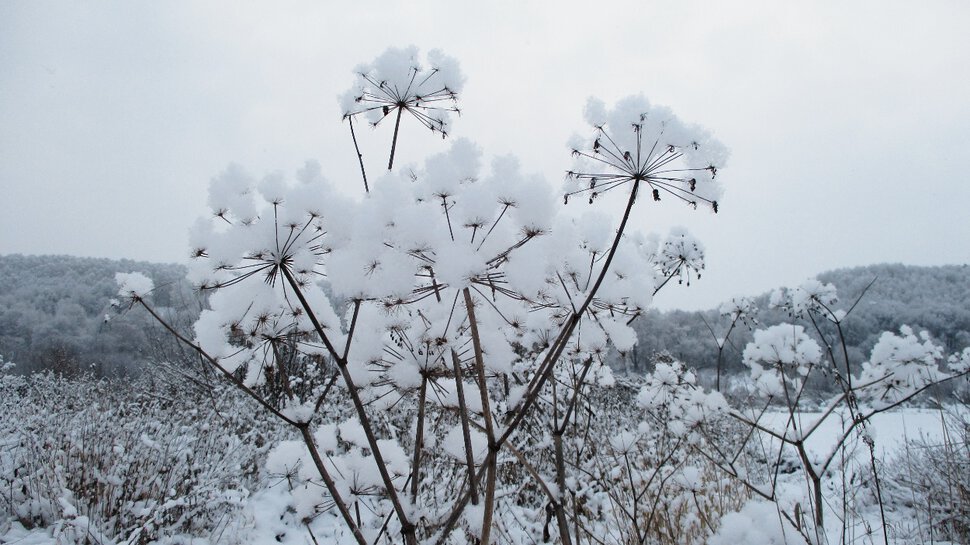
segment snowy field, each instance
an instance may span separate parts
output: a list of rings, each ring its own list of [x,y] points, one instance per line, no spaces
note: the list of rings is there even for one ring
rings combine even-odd
[[[150,399],[89,384],[80,391],[66,382],[40,381],[31,384],[7,377],[0,443],[0,466],[4,487],[0,504],[0,543],[30,545],[89,543],[109,544],[132,543],[194,544],[279,543],[306,544],[339,542],[325,534],[336,519],[318,518],[317,524],[304,527],[292,519],[293,494],[270,452],[289,436],[270,420],[246,415],[254,408],[230,394],[219,394],[213,400],[221,410],[212,414],[190,396],[167,399],[156,393]],[[944,412],[932,409],[912,408],[876,414],[869,428],[876,445],[892,543],[930,543],[931,532],[919,522],[918,497],[897,481],[913,478],[914,465],[900,465],[899,459],[917,460],[925,447],[945,442]],[[882,543],[879,511],[867,495],[871,493],[868,450],[855,433],[846,444],[846,462],[839,460],[823,478],[825,501],[830,517],[818,543]],[[706,543],[797,543],[805,540],[782,522],[773,504],[752,500],[722,518],[718,533],[710,531]],[[789,513],[808,501],[804,477],[792,463],[778,476],[777,505]],[[807,449],[813,457],[822,457],[832,450],[843,430],[842,415],[833,412],[810,437]],[[124,510],[80,501],[94,487],[105,500],[126,503]],[[761,421],[767,427],[782,429],[787,419],[784,413],[768,412]],[[844,479],[857,500],[849,517],[843,511]],[[801,413],[798,427],[809,429],[822,413]],[[503,535],[496,543],[541,543],[521,532],[515,541]],[[17,404],[16,395],[34,396],[34,406]]]
[[[803,412],[795,417],[795,429],[811,431],[805,442],[810,461],[818,467],[829,456],[834,454],[834,460],[822,477],[823,501],[827,514],[825,532],[815,536],[819,543],[883,543],[881,518],[875,495],[870,450],[862,438],[866,435],[874,440],[875,464],[881,481],[889,541],[895,543],[948,543],[934,538],[933,531],[921,518],[925,517],[933,501],[945,503],[948,497],[928,498],[919,492],[921,484],[928,485],[936,476],[935,468],[927,467],[928,453],[949,444],[959,458],[955,465],[965,470],[970,462],[968,446],[959,439],[953,446],[954,416],[966,423],[967,407],[950,405],[941,409],[915,408],[897,409],[872,416],[864,432],[860,428],[847,435],[843,450],[837,450],[851,418],[845,411],[836,411],[826,417],[822,412]],[[805,541],[782,522],[770,522],[775,510],[757,502],[745,508],[747,516],[733,521],[737,526],[734,536],[744,541],[762,533],[750,528],[769,528],[764,532],[777,543]],[[793,513],[796,505],[809,505],[809,485],[792,448],[787,447],[776,491],[778,505]],[[783,412],[765,412],[760,421],[765,427],[783,433],[790,416]],[[846,508],[846,501],[857,504],[855,508]],[[711,543],[728,543],[730,540],[716,539]],[[778,441],[766,440],[776,449]],[[729,527],[726,518],[722,533]]]
[[[944,414],[939,409],[907,408],[877,414],[873,416],[867,432],[874,438],[877,457],[882,458],[899,454],[904,451],[908,441],[918,441],[930,444],[940,443],[943,438],[943,422]],[[851,417],[843,411],[832,414],[819,425],[817,431],[806,440],[809,452],[820,456],[828,454],[851,421]],[[780,412],[770,412],[765,414],[763,421],[775,429],[783,428],[789,414]],[[796,421],[800,428],[811,428],[823,415],[819,412],[807,412],[800,414]],[[945,410],[955,410],[952,406]]]

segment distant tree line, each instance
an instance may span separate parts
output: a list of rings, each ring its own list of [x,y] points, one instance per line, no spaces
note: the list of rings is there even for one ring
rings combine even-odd
[[[868,266],[840,269],[819,274],[816,278],[823,283],[831,283],[837,288],[840,299],[839,307],[847,310],[859,299],[844,326],[851,360],[858,363],[865,361],[882,331],[897,331],[901,325],[909,325],[916,330],[926,330],[949,352],[970,345],[970,265],[956,265],[919,267],[896,264],[880,264]],[[728,320],[715,309],[695,312],[651,310],[634,322],[639,342],[632,353],[614,359],[614,365],[620,369],[640,373],[649,370],[655,355],[664,352],[703,371],[710,371],[715,367],[717,355],[715,335],[722,336]],[[725,349],[726,371],[730,373],[742,372],[741,352],[752,337],[752,331],[743,326],[733,333]],[[762,328],[791,320],[787,313],[769,308],[770,292],[752,298],[760,310],[757,317]]]
[[[0,353],[23,373],[45,370],[71,374],[87,371],[106,377],[138,372],[147,363],[189,357],[143,313],[126,313],[110,304],[117,291],[116,272],[141,271],[153,279],[156,288],[153,294],[154,303],[184,328],[192,325],[201,307],[200,298],[184,280],[185,270],[181,265],[79,257],[0,255]],[[883,264],[830,271],[816,276],[821,282],[835,284],[846,310],[865,292],[844,326],[852,361],[863,362],[882,331],[896,331],[903,324],[927,331],[949,352],[970,344],[970,267],[964,265],[921,267],[896,264]],[[639,374],[651,370],[657,354],[666,353],[700,370],[703,377],[712,374],[718,357],[714,333],[722,336],[727,320],[715,309],[703,311],[649,311],[633,322],[639,341],[631,353],[613,357],[614,369]],[[740,354],[753,333],[744,326],[733,333],[725,349],[725,373],[743,372]],[[763,327],[791,320],[784,312],[770,309],[768,293],[753,298],[760,311],[757,318]]]
[[[46,370],[71,375],[89,371],[99,376],[116,376],[134,373],[153,360],[179,358],[179,348],[149,320],[139,313],[125,313],[111,303],[118,289],[114,277],[117,272],[142,271],[155,281],[154,301],[168,313],[179,317],[179,323],[191,324],[199,312],[199,300],[184,281],[185,269],[181,265],[63,256],[40,256],[0,255],[0,352],[5,360],[16,363],[16,372],[25,373]]]

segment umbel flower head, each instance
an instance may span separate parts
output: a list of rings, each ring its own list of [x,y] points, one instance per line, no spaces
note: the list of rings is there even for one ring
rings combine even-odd
[[[700,242],[683,228],[673,228],[657,255],[656,264],[662,276],[666,278],[679,277],[678,283],[684,283],[685,279],[690,286],[691,270],[699,280],[705,267],[705,255],[703,246]]]
[[[727,154],[726,149],[703,128],[684,124],[665,107],[652,105],[642,96],[631,96],[620,101],[608,112],[601,101],[590,98],[585,111],[587,120],[594,129],[593,139],[574,146],[572,151],[578,165],[566,173],[570,184],[565,195],[566,203],[571,195],[588,194],[590,204],[598,195],[626,184],[645,184],[649,186],[654,201],[661,201],[663,195],[671,195],[695,207],[701,202],[717,212],[720,187],[714,182],[718,169],[723,166]]]
[[[457,104],[457,94],[465,82],[456,60],[443,54],[440,50],[431,50],[427,56],[429,69],[418,63],[418,50],[414,45],[406,48],[389,48],[372,62],[358,66],[356,70],[357,82],[340,99],[344,120],[362,116],[375,127],[392,115],[395,119],[395,128],[388,168],[392,168],[395,148],[402,115],[405,111],[433,132],[447,137],[451,112],[460,113]]]

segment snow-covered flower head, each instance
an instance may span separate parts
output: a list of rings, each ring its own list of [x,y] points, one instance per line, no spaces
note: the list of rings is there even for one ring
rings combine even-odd
[[[594,129],[593,139],[573,146],[573,154],[578,163],[567,175],[568,183],[566,197],[579,194],[588,195],[590,204],[599,194],[627,184],[637,187],[642,183],[648,185],[654,201],[660,201],[663,195],[671,195],[695,207],[700,203],[709,205],[716,213],[721,192],[720,186],[715,181],[717,170],[723,166],[727,156],[727,150],[704,129],[684,124],[667,107],[651,105],[641,94],[620,100],[612,110],[607,110],[603,102],[590,98],[585,111],[587,121]]]
[[[791,298],[793,311],[797,314],[808,312],[818,312],[829,313],[834,311],[834,306],[838,301],[838,297],[834,285],[830,284],[825,284],[815,279],[811,279],[806,281],[793,292]]]
[[[609,438],[609,444],[614,453],[618,455],[621,455],[636,451],[639,447],[638,444],[640,437],[634,432],[628,430],[624,430]]]
[[[666,278],[679,276],[678,282],[683,283],[685,279],[689,286],[691,270],[699,279],[705,267],[705,255],[703,246],[698,239],[682,228],[673,228],[657,254],[657,266],[662,276]]]
[[[758,311],[758,307],[750,297],[740,296],[731,298],[730,300],[722,304],[719,308],[720,315],[728,317],[733,321],[757,323],[757,321],[754,317]]]
[[[785,394],[786,385],[801,383],[813,367],[821,361],[822,351],[818,344],[807,334],[802,326],[782,323],[768,328],[755,331],[753,341],[748,344],[743,353],[743,362],[750,368],[755,387],[763,395],[778,396]]]
[[[240,282],[253,275],[270,284],[275,284],[286,268],[305,279],[323,273],[317,267],[322,256],[330,252],[322,242],[328,229],[344,224],[342,214],[351,210],[344,199],[334,193],[329,185],[317,172],[320,167],[311,161],[297,175],[298,183],[287,183],[281,174],[273,173],[259,181],[237,165],[231,165],[222,173],[211,180],[209,191],[209,203],[213,218],[200,218],[190,231],[191,257],[189,280],[201,289],[214,289]]]
[[[119,287],[118,295],[125,299],[132,301],[144,298],[147,295],[154,289],[153,281],[142,273],[119,273],[114,276]]]
[[[917,334],[908,326],[900,326],[900,335],[888,331],[883,333],[872,350],[869,361],[863,363],[863,368],[858,380],[863,384],[863,395],[877,404],[891,404],[901,400],[929,384],[946,377],[939,369],[939,364],[943,358],[943,348],[934,343],[926,331]]]
[[[447,136],[450,125],[450,113],[459,113],[456,100],[465,81],[456,60],[443,54],[440,50],[431,50],[427,56],[427,68],[418,61],[418,50],[414,45],[404,48],[389,48],[370,63],[356,67],[356,83],[339,98],[344,119],[362,116],[375,127],[389,117],[394,117],[395,131],[389,168],[393,165],[393,146],[396,142],[401,117],[405,112],[432,131]]]
[[[958,374],[961,374],[970,372],[970,347],[966,347],[959,353],[951,355],[948,359],[948,366],[951,371]]]
[[[795,289],[781,288],[772,292],[769,302],[770,307],[787,311],[793,316],[803,316],[810,313],[823,316],[830,320],[837,321],[845,317],[845,312],[835,308],[839,300],[835,286],[831,284],[824,284],[816,279],[808,279]]]
[[[711,419],[725,412],[728,407],[724,398],[719,392],[705,392],[697,383],[697,378],[695,373],[676,360],[662,361],[657,362],[653,373],[648,374],[637,397],[638,405],[645,410],[659,423],[665,426],[671,426],[671,430],[680,430],[682,434],[703,425]]]

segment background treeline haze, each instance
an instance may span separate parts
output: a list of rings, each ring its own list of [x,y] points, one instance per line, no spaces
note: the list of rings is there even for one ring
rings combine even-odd
[[[155,281],[154,303],[183,328],[191,327],[201,307],[201,300],[184,280],[185,270],[181,265],[63,256],[0,255],[0,355],[17,364],[16,372],[25,373],[47,370],[68,374],[87,371],[103,377],[137,373],[145,364],[184,357],[170,337],[142,313],[121,313],[109,303],[117,291],[115,272],[141,271]],[[876,279],[844,325],[852,361],[863,362],[882,331],[896,330],[904,324],[929,331],[949,352],[970,345],[970,267],[963,265],[927,267],[884,264],[830,271],[816,276],[820,281],[837,286],[841,308],[848,308],[872,281]],[[640,340],[633,353],[613,356],[611,363],[616,370],[637,373],[648,371],[656,354],[666,352],[711,376],[718,354],[710,327],[721,337],[729,324],[716,309],[697,312],[651,310],[633,322]],[[742,371],[740,351],[751,338],[751,331],[743,326],[733,332],[723,355],[726,374]],[[761,328],[791,319],[784,312],[768,309],[769,293],[755,297]]]
[[[185,268],[179,265],[63,256],[38,256],[0,255],[0,353],[6,361],[16,363],[15,372],[26,373],[47,370],[72,375],[83,371],[109,377],[136,373],[152,360],[176,358],[179,347],[143,312],[124,313],[110,303],[117,293],[116,272],[140,271],[152,278],[156,286],[153,299],[164,312],[175,316],[178,324],[191,326],[200,309],[200,300],[184,280]]]

